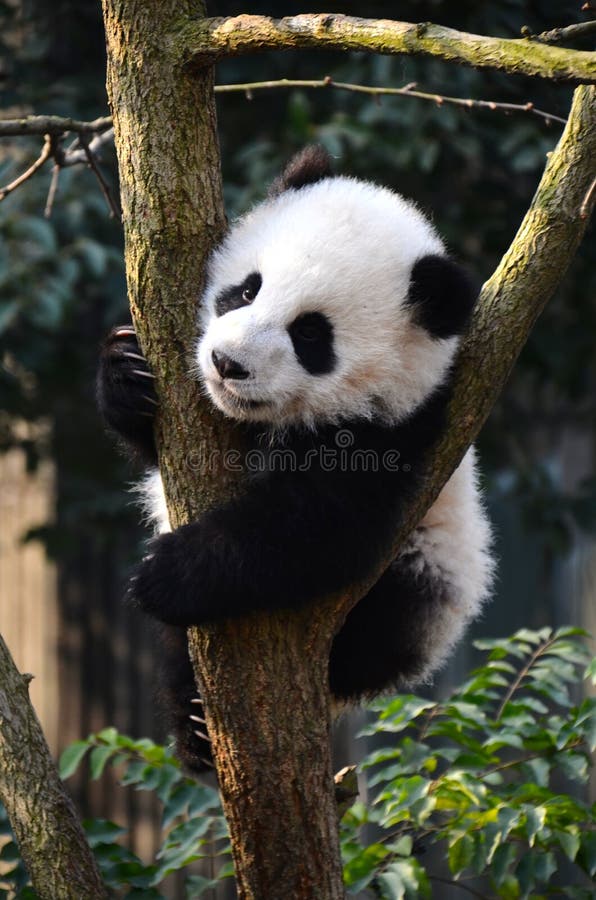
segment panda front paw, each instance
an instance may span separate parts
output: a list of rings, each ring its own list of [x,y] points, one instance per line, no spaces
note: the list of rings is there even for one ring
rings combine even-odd
[[[210,618],[206,610],[202,608],[202,601],[209,593],[203,555],[195,535],[196,525],[187,525],[171,533],[164,534],[154,539],[149,545],[148,552],[132,576],[128,590],[128,600],[145,613],[169,625],[185,626],[202,624]]]
[[[153,431],[153,424],[158,403],[154,388],[154,379],[140,350],[133,325],[124,325],[113,328],[105,342],[101,352],[97,380],[97,399],[100,412],[109,427],[142,457],[144,461],[154,465],[157,460]]]

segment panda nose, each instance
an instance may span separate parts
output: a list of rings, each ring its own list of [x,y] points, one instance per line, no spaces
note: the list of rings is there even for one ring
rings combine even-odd
[[[212,353],[212,360],[215,367],[222,378],[241,380],[248,378],[250,373],[239,364],[239,363],[223,353],[218,353],[214,350]]]

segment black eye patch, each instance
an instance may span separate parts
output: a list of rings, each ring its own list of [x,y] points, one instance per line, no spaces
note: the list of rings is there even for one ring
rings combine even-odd
[[[246,277],[241,283],[229,287],[223,290],[215,299],[215,311],[217,316],[222,316],[229,312],[251,304],[256,297],[262,285],[262,276],[257,272],[253,272]]]
[[[333,326],[327,317],[318,311],[300,315],[289,325],[288,330],[297,358],[306,371],[313,375],[321,375],[330,373],[334,369],[336,360],[333,344]]]

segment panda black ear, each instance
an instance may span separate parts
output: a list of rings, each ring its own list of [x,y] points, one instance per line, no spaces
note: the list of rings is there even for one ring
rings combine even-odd
[[[274,197],[290,189],[297,189],[317,182],[333,175],[331,159],[328,153],[323,146],[316,144],[307,146],[290,160],[281,175],[274,181],[269,190],[269,196]]]
[[[428,255],[417,260],[412,270],[407,302],[413,308],[415,323],[426,329],[435,338],[446,338],[461,334],[466,328],[479,292],[478,287],[463,268],[446,256]]]

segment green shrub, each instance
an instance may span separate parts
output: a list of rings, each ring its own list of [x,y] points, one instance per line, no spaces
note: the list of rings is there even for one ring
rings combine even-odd
[[[459,883],[468,896],[515,898],[558,896],[589,900],[594,897],[591,879],[596,871],[596,810],[582,802],[575,784],[586,782],[596,739],[596,698],[589,697],[574,705],[569,688],[577,692],[582,674],[596,681],[596,660],[586,667],[589,655],[578,639],[584,632],[565,627],[555,632],[522,630],[509,639],[480,641],[476,646],[488,652],[486,663],[472,673],[470,679],[443,702],[436,703],[413,696],[397,696],[373,705],[377,718],[362,734],[387,737],[400,734],[399,743],[371,752],[361,765],[369,773],[368,784],[378,792],[369,808],[358,802],[343,818],[343,842],[347,890],[354,893],[368,887],[384,899],[440,896],[440,886],[446,882]],[[447,864],[444,874],[436,874],[426,867],[421,852],[436,844]],[[363,825],[373,823],[380,834],[375,841],[364,846],[358,837]],[[552,883],[563,859],[568,859],[564,884]],[[562,779],[569,789],[563,793]]]
[[[596,741],[596,697],[579,700],[582,676],[596,681],[596,658],[590,663],[579,629],[563,628],[556,632],[523,630],[508,639],[477,642],[488,658],[464,684],[440,703],[410,695],[393,697],[372,705],[377,718],[362,733],[388,744],[368,754],[361,766],[374,799],[367,805],[358,800],[341,819],[341,838],[347,892],[395,900],[440,896],[445,882],[462,887],[462,894],[484,898],[538,898],[554,896],[593,900],[592,880],[596,872],[596,810],[580,799]],[[61,758],[61,777],[68,778],[87,756],[91,778],[99,778],[108,764],[117,770],[122,785],[156,793],[163,806],[163,842],[154,860],[146,864],[119,842],[126,830],[113,823],[95,819],[83,823],[105,880],[117,896],[140,900],[162,897],[160,886],[167,876],[206,856],[215,861],[215,878],[186,874],[185,897],[195,898],[233,874],[227,830],[216,790],[185,777],[168,750],[146,739],[135,741],[109,728],[67,747]],[[0,897],[34,898],[13,842],[6,838],[0,857],[9,873],[0,877]],[[9,835],[8,823],[0,817],[0,835]]]

